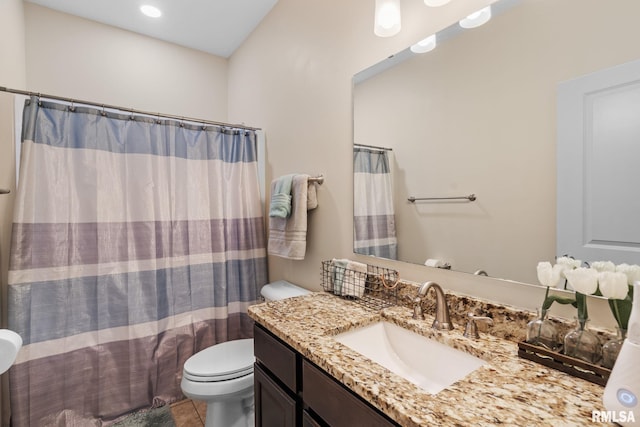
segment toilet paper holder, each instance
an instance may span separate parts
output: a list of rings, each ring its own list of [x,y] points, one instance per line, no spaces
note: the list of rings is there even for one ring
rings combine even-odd
[[[449,270],[451,269],[451,264],[448,262],[442,261],[442,260],[430,258],[426,260],[424,264],[425,266],[437,268]]]

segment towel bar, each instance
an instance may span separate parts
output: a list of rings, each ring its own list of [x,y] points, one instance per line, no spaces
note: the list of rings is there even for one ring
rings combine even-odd
[[[412,203],[416,201],[442,200],[462,200],[475,201],[476,199],[475,193],[470,195],[466,196],[448,197],[441,197],[421,198],[417,198],[413,196],[408,197],[408,201]]]
[[[311,177],[307,180],[310,182],[314,182],[318,184],[318,185],[322,185],[324,181],[324,177],[322,174],[315,177]]]

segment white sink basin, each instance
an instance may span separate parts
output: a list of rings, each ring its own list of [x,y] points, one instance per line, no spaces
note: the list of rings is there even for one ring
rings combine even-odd
[[[437,393],[464,377],[486,363],[481,359],[408,330],[389,322],[382,321],[336,335],[334,339],[432,394]]]

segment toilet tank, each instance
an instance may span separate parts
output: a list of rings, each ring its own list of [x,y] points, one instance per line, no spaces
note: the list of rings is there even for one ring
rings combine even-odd
[[[264,285],[261,290],[261,294],[266,301],[274,301],[309,294],[312,292],[284,280],[280,280]]]

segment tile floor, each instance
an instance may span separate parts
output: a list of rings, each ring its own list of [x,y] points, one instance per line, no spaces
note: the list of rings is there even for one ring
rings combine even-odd
[[[203,401],[189,400],[187,399],[171,404],[171,410],[176,426],[177,427],[204,427],[204,423],[206,412],[206,405]]]

